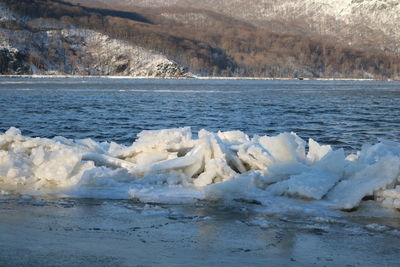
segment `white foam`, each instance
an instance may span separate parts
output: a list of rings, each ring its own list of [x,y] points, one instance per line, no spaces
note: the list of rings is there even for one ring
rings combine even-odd
[[[343,149],[334,150],[329,146],[320,145],[310,138],[306,152],[306,142],[294,133],[283,133],[276,136],[258,136],[251,138],[241,131],[233,131],[213,133],[202,129],[195,138],[189,127],[141,132],[135,142],[129,147],[112,142],[99,143],[90,139],[74,140],[58,137],[52,139],[24,137],[15,127],[0,135],[0,192],[18,193],[36,195],[67,195],[75,197],[110,198],[134,198],[142,202],[173,203],[185,203],[200,200],[235,200],[254,201],[269,206],[273,205],[275,211],[279,208],[300,211],[310,204],[318,210],[332,207],[339,209],[351,209],[358,206],[365,196],[371,196],[385,207],[400,208],[400,143],[381,140],[377,145],[365,145],[362,150],[346,158]]]

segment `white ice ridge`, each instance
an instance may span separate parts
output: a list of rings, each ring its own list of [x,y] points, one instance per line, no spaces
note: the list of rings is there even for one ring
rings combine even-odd
[[[294,133],[283,133],[276,136],[256,136],[251,138],[241,131],[231,131],[214,133],[202,129],[194,139],[190,127],[141,132],[135,142],[130,147],[111,142],[98,143],[90,139],[74,140],[58,137],[52,139],[24,137],[18,129],[12,128],[0,135],[0,192],[9,192],[38,195],[57,194],[78,197],[111,198],[134,198],[144,202],[184,202],[202,199],[223,200],[242,199],[270,203],[271,199],[300,199],[339,209],[352,209],[358,206],[364,197],[369,196],[387,207],[400,208],[400,143],[382,140],[376,145],[364,145],[358,153],[345,157],[344,149],[334,150],[329,146],[321,145],[311,139],[307,143]]]

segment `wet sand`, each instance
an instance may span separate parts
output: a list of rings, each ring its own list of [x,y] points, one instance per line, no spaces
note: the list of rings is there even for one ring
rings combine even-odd
[[[70,199],[38,200],[24,200],[0,201],[0,266],[279,266],[398,266],[398,256],[400,252],[400,234],[395,228],[381,228],[354,221],[332,220],[313,220],[284,216],[266,216],[255,212],[245,204],[231,207],[207,203],[181,206],[161,205],[150,206],[127,201],[75,200]]]

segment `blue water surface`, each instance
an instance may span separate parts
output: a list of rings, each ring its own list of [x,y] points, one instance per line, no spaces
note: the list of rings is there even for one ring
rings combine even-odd
[[[255,80],[139,79],[73,78],[0,78],[0,131],[4,131],[13,126],[20,128],[24,135],[46,137],[62,136],[75,139],[90,138],[100,141],[113,141],[128,145],[132,143],[140,131],[145,130],[191,126],[194,133],[203,128],[213,131],[240,130],[250,135],[274,135],[284,132],[293,131],[306,140],[310,137],[322,143],[344,148],[348,151],[359,150],[364,143],[376,143],[379,137],[400,142],[400,82],[359,81],[323,81]]]

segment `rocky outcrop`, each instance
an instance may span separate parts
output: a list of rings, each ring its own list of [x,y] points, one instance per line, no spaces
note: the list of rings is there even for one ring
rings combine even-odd
[[[27,56],[16,49],[11,49],[3,48],[1,49],[0,50],[0,73],[5,74],[29,74],[30,72],[30,68],[26,61]]]
[[[123,41],[111,38],[108,36],[91,30],[73,29],[66,29],[53,32],[53,36],[58,35],[58,39],[62,40],[70,46],[68,47],[73,47],[75,56],[68,56],[66,60],[71,70],[78,70],[80,74],[99,75],[117,75],[143,77],[181,77],[185,75],[184,68],[180,66],[175,62],[158,53],[131,44]],[[75,60],[77,55],[80,60]]]
[[[95,31],[76,28],[70,26],[66,27],[57,21],[42,23],[39,19],[19,18],[11,13],[5,6],[0,6],[1,23],[0,28],[0,74],[31,74],[46,75],[50,74],[69,75],[105,75],[145,77],[181,77],[187,75],[183,67],[159,53],[120,40],[114,39],[104,34]]]

